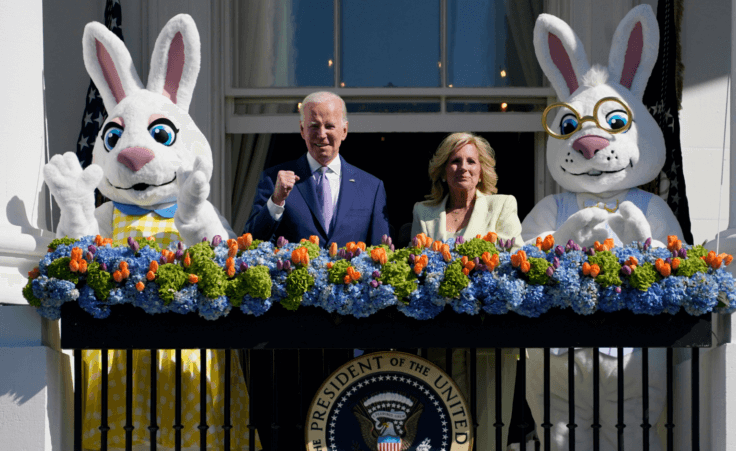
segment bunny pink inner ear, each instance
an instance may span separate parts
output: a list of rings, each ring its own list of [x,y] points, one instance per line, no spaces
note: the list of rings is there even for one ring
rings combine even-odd
[[[549,33],[548,42],[550,51],[550,55],[555,65],[562,75],[569,89],[569,94],[571,94],[579,88],[576,75],[573,68],[567,51],[561,41],[556,35]]]
[[[163,90],[163,94],[170,99],[173,103],[177,103],[177,95],[183,72],[185,60],[183,37],[179,31],[172,40],[169,48],[166,77]]]
[[[95,39],[97,58],[105,80],[117,103],[126,97],[124,89],[113,60],[103,44],[99,40]]]
[[[623,71],[622,69],[620,84],[628,89],[630,89],[641,61],[643,45],[643,31],[641,22],[638,22],[631,31],[624,60]]]

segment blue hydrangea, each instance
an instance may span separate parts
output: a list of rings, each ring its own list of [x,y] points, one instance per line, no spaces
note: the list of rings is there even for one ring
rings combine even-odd
[[[621,287],[610,286],[609,287],[603,288],[599,290],[599,300],[598,307],[601,311],[608,312],[613,312],[621,310],[627,307],[627,295],[625,292],[617,293],[615,289]]]
[[[246,314],[251,314],[256,316],[260,316],[269,310],[272,305],[271,299],[254,298],[246,294],[244,297],[240,306],[241,311]]]
[[[78,305],[84,310],[95,318],[98,319],[107,318],[111,312],[108,305],[97,300],[94,294],[94,290],[88,286],[84,286],[81,290],[78,300]]]
[[[547,311],[551,307],[545,302],[544,295],[545,286],[539,285],[527,285],[522,304],[514,311],[521,315],[534,318],[539,316]]]
[[[687,280],[685,277],[673,276],[664,278],[660,283],[661,288],[662,286],[663,306],[663,312],[671,314],[675,314],[680,310],[687,298]]]
[[[135,298],[133,301],[133,305],[144,309],[147,313],[152,314],[163,313],[167,311],[168,309],[163,300],[159,297],[157,284],[153,283],[146,283],[144,290],[137,293]],[[135,277],[141,277],[131,275],[131,280]]]
[[[570,306],[576,314],[587,315],[594,313],[596,310],[598,302],[598,286],[592,277],[582,277],[580,285],[580,289],[577,296],[576,296],[570,300]]]
[[[647,291],[635,290],[630,290],[629,296],[627,298],[628,306],[631,311],[638,314],[643,314],[654,315],[659,314],[664,310],[663,295],[663,291],[659,283],[653,283]]]
[[[720,289],[719,298],[722,297],[724,302],[729,305],[723,307],[719,307],[717,310],[721,313],[733,313],[736,309],[736,281],[731,273],[725,270],[719,270],[714,273],[714,277]]]
[[[460,297],[451,301],[450,304],[455,312],[465,314],[476,315],[480,311],[481,303],[476,296],[478,294],[476,285],[471,277],[470,284],[460,291]]]
[[[404,314],[409,317],[421,320],[430,319],[435,317],[444,309],[444,305],[442,306],[437,305],[429,295],[423,290],[416,290],[409,295],[409,305],[399,302],[397,305],[398,309]]]
[[[710,312],[717,304],[718,287],[716,279],[710,274],[697,273],[690,279],[686,292],[689,300],[685,302],[683,306],[688,313],[692,315],[701,315]]]
[[[232,308],[232,306],[228,300],[227,297],[223,296],[213,299],[206,297],[200,293],[198,293],[198,310],[200,316],[208,320],[215,320],[228,314]]]
[[[170,311],[182,314],[186,314],[192,312],[196,312],[198,307],[198,291],[196,285],[186,285],[180,290],[174,293],[173,297],[174,297],[173,301],[168,306]]]

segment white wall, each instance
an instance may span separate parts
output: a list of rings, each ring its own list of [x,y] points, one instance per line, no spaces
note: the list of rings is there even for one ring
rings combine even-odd
[[[727,228],[729,213],[729,192],[730,118],[728,111],[727,81],[730,72],[731,56],[731,2],[727,0],[685,0],[681,39],[683,62],[685,66],[682,108],[680,112],[681,138],[683,161],[693,234],[695,243],[713,239],[718,231]],[[722,196],[720,226],[718,222],[719,196]],[[721,186],[721,167],[724,171],[724,182]],[[726,147],[724,160],[724,137]]]

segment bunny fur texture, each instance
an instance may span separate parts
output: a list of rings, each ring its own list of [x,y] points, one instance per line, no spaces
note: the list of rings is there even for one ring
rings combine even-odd
[[[200,39],[195,23],[189,15],[181,14],[172,18],[159,34],[153,52],[147,86],[143,86],[134,67],[129,53],[123,42],[103,25],[96,22],[89,23],[84,29],[83,48],[85,65],[103,100],[108,116],[94,144],[93,163],[83,171],[74,153],[54,156],[44,168],[45,179],[62,211],[56,235],[76,237],[99,234],[110,238],[113,233],[113,217],[115,208],[110,201],[94,209],[94,187],[112,201],[141,208],[145,211],[167,209],[175,205],[174,224],[183,241],[189,246],[217,234],[224,238],[235,236],[231,227],[208,200],[213,163],[209,144],[188,113],[200,66]]]
[[[582,127],[566,139],[548,137],[546,156],[548,168],[552,176],[568,193],[549,196],[540,201],[524,220],[522,235],[527,242],[551,234],[559,244],[572,239],[584,247],[611,237],[619,245],[653,238],[654,245],[663,246],[668,235],[683,236],[678,222],[663,199],[635,188],[656,178],[664,165],[666,153],[664,138],[656,122],[642,102],[644,91],[658,54],[659,32],[656,18],[649,5],[642,5],[631,10],[618,26],[613,38],[608,67],[590,66],[580,39],[565,22],[554,16],[543,14],[537,19],[534,32],[535,51],[540,64],[555,90],[560,101],[571,105],[581,117],[593,116],[595,105],[603,98],[614,97],[631,109],[631,118],[625,109],[610,102],[602,104],[597,115],[599,122],[630,122],[630,128],[622,133],[611,133],[599,127],[592,121],[580,121]],[[565,124],[570,132],[578,122],[568,108],[558,108],[554,118],[547,118],[551,129],[561,134]],[[595,205],[600,208],[585,208]]]

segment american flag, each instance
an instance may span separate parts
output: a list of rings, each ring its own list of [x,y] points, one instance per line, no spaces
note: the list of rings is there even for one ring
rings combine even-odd
[[[378,437],[378,451],[402,451],[402,441],[400,437],[388,436],[384,437]]]
[[[80,132],[77,144],[76,154],[83,168],[89,166],[92,161],[92,152],[96,138],[107,117],[107,113],[102,100],[94,83],[91,81],[87,92],[85,109],[83,115]],[[123,35],[121,25],[121,9],[120,0],[107,0],[105,12],[105,25],[116,35],[123,41]],[[97,204],[99,205],[103,200],[101,195],[98,191],[96,192]]]

